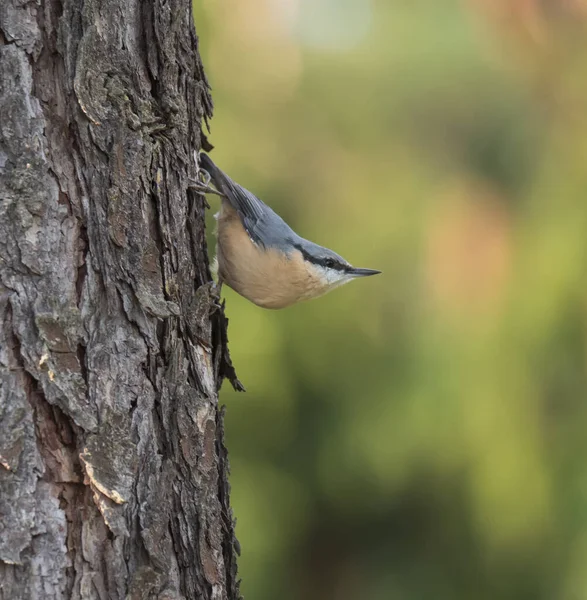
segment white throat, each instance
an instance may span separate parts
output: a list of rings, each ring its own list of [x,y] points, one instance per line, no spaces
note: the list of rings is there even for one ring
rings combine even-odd
[[[312,267],[315,271],[316,275],[322,283],[325,288],[332,289],[348,282],[354,278],[346,272],[313,264]]]

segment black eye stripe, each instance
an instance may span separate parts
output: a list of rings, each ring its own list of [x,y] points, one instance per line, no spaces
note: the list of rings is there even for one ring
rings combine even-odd
[[[330,257],[318,258],[311,255],[300,245],[294,243],[294,248],[300,251],[304,259],[312,264],[318,265],[324,267],[329,268],[340,271],[346,271],[348,267],[345,264],[341,263]]]

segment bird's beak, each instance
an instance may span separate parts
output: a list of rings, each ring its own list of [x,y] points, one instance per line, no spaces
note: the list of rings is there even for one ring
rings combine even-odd
[[[369,269],[365,268],[357,268],[353,267],[347,272],[353,277],[363,277],[375,275],[382,272],[378,270]]]

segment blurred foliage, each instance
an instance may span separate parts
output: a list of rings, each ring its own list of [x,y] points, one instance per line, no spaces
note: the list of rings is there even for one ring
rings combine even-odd
[[[221,393],[228,406],[227,432],[232,468],[232,496],[243,553],[239,563],[245,597],[256,600],[512,599],[579,600],[587,597],[587,7],[585,0],[195,0],[196,24],[216,106],[211,138],[217,164],[275,208],[300,234],[338,251],[355,265],[383,269],[384,275],[350,284],[320,299],[279,312],[263,311],[226,289],[232,356],[248,394]]]

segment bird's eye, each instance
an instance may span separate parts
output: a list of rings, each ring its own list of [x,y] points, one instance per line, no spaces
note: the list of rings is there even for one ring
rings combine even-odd
[[[325,264],[326,266],[331,268],[333,267],[335,263],[333,259],[331,258],[327,258],[325,262]]]

